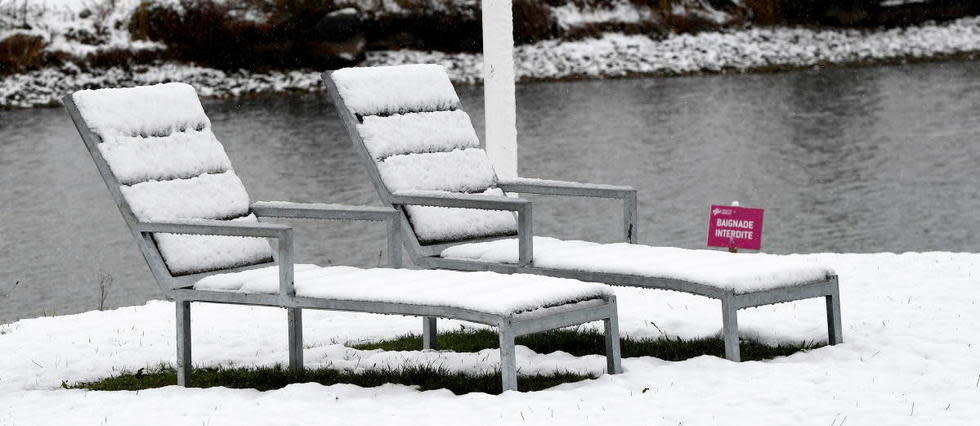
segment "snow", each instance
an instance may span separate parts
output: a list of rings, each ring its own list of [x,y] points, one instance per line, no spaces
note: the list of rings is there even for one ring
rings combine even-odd
[[[250,199],[241,181],[233,170],[218,174],[204,174],[193,178],[143,182],[130,186],[124,185],[120,188],[138,220],[146,222],[185,219],[222,219],[238,217],[246,215],[250,208]]]
[[[163,49],[163,44],[141,40],[133,40],[128,30],[129,19],[141,0],[0,0],[0,40],[13,33],[22,31],[4,31],[5,28],[32,28],[28,33],[41,36],[47,44],[45,48],[48,52],[80,56],[117,49],[127,49],[132,51]],[[158,4],[176,4],[178,0],[152,0]]]
[[[458,308],[505,316],[594,299],[614,294],[609,287],[567,279],[547,278],[529,275],[508,275],[485,272],[474,273],[451,271],[376,268],[364,269],[342,266],[321,268],[314,265],[296,265],[294,283],[297,296],[331,300],[391,303]],[[275,294],[279,292],[278,266],[211,276],[198,281],[194,289],[230,291],[246,293]]]
[[[448,241],[456,241],[473,238],[507,235],[514,235],[517,231],[517,223],[515,215],[511,212],[426,206],[405,206],[413,229],[420,241],[424,243]],[[491,196],[504,196],[503,191],[497,188],[492,188],[477,194]]]
[[[458,108],[460,102],[444,68],[438,65],[426,64],[412,64],[399,66],[387,66],[364,68],[346,68],[335,71],[331,75],[340,95],[351,112],[364,116],[396,114],[427,111],[444,111]]]
[[[692,34],[675,34],[658,41],[644,35],[607,33],[598,38],[573,41],[550,40],[515,47],[516,74],[519,80],[614,77],[636,75],[678,75],[702,72],[740,71],[776,67],[809,67],[822,64],[848,64],[933,57],[980,51],[980,17],[968,17],[944,23],[929,23],[918,26],[871,31],[772,27]],[[401,50],[381,52],[368,52],[365,65],[430,62],[442,64],[449,70],[454,81],[472,83],[482,81],[482,61],[480,55]]]
[[[157,246],[171,273],[175,275],[180,275],[253,265],[273,261],[271,246],[267,240],[260,238],[232,237],[158,233],[153,235]],[[250,214],[239,218],[233,219],[229,222],[257,223],[258,219],[254,215]]]
[[[807,425],[915,424],[972,425],[980,414],[980,344],[977,273],[980,268],[980,254],[911,253],[903,254],[821,254],[798,256],[802,261],[830,265],[842,275],[842,304],[845,343],[768,361],[735,363],[709,356],[671,363],[649,357],[623,359],[625,373],[530,393],[454,395],[444,390],[422,392],[398,384],[366,389],[350,385],[298,384],[267,392],[221,388],[185,389],[173,386],[137,392],[99,392],[62,389],[60,384],[101,378],[111,374],[175,362],[174,307],[170,302],[154,301],[142,306],[67,316],[23,320],[1,327],[0,351],[5,357],[0,366],[0,401],[3,423],[22,425],[81,424],[127,425],[224,424],[263,425],[323,423],[325,413],[336,424],[426,423],[435,426],[458,424],[461,418],[474,425],[553,424],[750,425],[784,423]],[[472,353],[360,351],[341,345],[422,331],[419,318],[306,310],[304,314],[306,366],[358,370],[423,364],[471,373],[493,370],[499,360],[496,349]],[[193,304],[194,366],[267,366],[288,361],[285,312],[281,309],[210,304]],[[622,334],[639,337],[666,335],[688,339],[719,334],[721,322],[717,301],[674,292],[616,287]],[[740,311],[742,335],[768,342],[825,341],[824,300],[816,299]],[[606,361],[599,355],[575,357],[563,352],[539,354],[519,345],[516,356],[520,375],[561,371],[601,373]],[[464,323],[443,320],[440,329],[459,329]]]
[[[763,254],[735,254],[711,250],[694,250],[666,247],[656,247],[624,243],[604,244],[581,241],[566,241],[545,237],[534,237],[534,266],[545,268],[634,275],[682,280],[734,291],[739,294],[793,286],[823,280],[835,274],[834,270],[824,265],[799,260],[795,257]],[[518,243],[517,238],[459,245],[445,249],[440,255],[445,258],[516,264],[518,260]],[[848,277],[844,276],[842,280],[846,284]]]
[[[398,155],[389,157],[377,163],[382,180],[391,193],[413,190],[426,190],[464,192],[481,192],[496,184],[496,176],[485,151],[479,148],[459,149],[448,152],[440,152]]]
[[[176,132],[164,137],[152,136],[112,136],[103,138],[103,142],[98,145],[98,149],[121,184],[128,185],[153,180],[169,180],[195,177],[206,173],[219,174],[231,170],[231,164],[223,147],[209,128],[200,131],[191,129],[181,132]]]
[[[469,115],[461,110],[390,115],[388,116],[368,116],[363,118],[363,122],[356,127],[364,140],[364,144],[375,160],[380,161],[388,157],[401,154],[449,151],[454,149],[479,148],[480,142],[472,125]]]
[[[130,186],[124,185],[121,190],[136,218],[142,222],[211,219],[225,220],[232,218],[236,221],[254,223],[258,220],[250,213],[250,198],[238,176],[230,170],[219,174],[203,174],[194,178],[159,181],[147,181]],[[179,275],[249,265],[271,260],[272,250],[266,239],[254,238],[187,235],[154,234],[158,247],[172,274]]]
[[[190,129],[202,129],[210,127],[210,123],[199,100],[197,93],[192,86],[182,83],[169,83],[149,86],[92,90],[83,90],[75,92],[72,96],[82,116],[93,132],[104,138],[112,136],[165,136]]]
[[[80,91],[71,95],[85,122],[102,140],[97,147],[121,185],[120,189],[135,217],[142,222],[207,219],[252,223],[259,222],[250,212],[250,198],[241,181],[235,173],[221,143],[216,138],[194,88],[181,82],[139,87]],[[155,234],[154,238],[161,254],[172,274],[179,275],[257,264],[272,260],[272,248],[265,239],[192,235]]]
[[[705,72],[746,71],[776,67],[803,68],[826,64],[847,64],[903,61],[908,59],[940,57],[980,52],[980,17],[968,17],[948,22],[872,31],[796,28],[762,28],[675,35],[658,40],[642,35],[605,34],[598,38],[574,41],[551,40],[515,47],[516,78],[521,81],[572,78],[598,78],[643,75],[680,75]],[[91,70],[82,70],[72,65],[0,77],[0,107],[29,107],[56,104],[62,95],[84,88],[136,86],[182,80],[196,87],[202,97],[234,97],[265,92],[310,92],[323,90],[318,71],[227,72],[185,64],[162,63],[157,65]],[[408,50],[368,52],[364,66],[433,63],[445,66],[453,81],[460,83],[477,83],[483,81],[484,63],[480,54]]]
[[[560,28],[567,29],[594,24],[625,23],[637,23],[652,19],[652,10],[648,7],[640,7],[626,0],[617,0],[610,3],[609,7],[596,7],[586,4],[582,5],[572,2],[551,8],[552,14]]]

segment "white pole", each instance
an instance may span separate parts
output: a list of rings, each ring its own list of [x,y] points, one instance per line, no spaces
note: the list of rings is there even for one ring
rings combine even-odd
[[[516,97],[515,78],[512,0],[483,0],[482,7],[484,62],[486,149],[498,175],[503,178],[517,177],[517,162]]]

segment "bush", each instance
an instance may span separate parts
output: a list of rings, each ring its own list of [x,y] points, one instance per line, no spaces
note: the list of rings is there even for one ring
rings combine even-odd
[[[43,38],[35,35],[21,34],[15,34],[0,41],[0,75],[20,72],[40,66],[43,60],[43,51],[46,44]]]
[[[478,2],[468,5],[450,1],[440,5],[424,0],[402,0],[398,2],[406,12],[402,14],[380,14],[371,16],[366,24],[366,35],[372,48],[379,49],[397,49],[406,48],[428,50],[438,50],[450,52],[477,52],[482,50],[482,12]]]
[[[129,29],[135,38],[143,38],[164,43],[176,57],[221,69],[236,69],[295,68],[304,67],[331,68],[349,64],[358,58],[359,48],[363,48],[363,41],[357,42],[356,35],[359,22],[356,15],[336,14],[337,8],[331,1],[297,0],[282,0],[275,3],[265,22],[243,19],[233,2],[217,2],[213,0],[180,0],[180,10],[166,6],[143,4],[131,20]],[[338,32],[329,23],[340,22],[346,30]]]
[[[514,27],[514,39],[516,44],[529,44],[554,37],[557,31],[556,25],[552,19],[550,6],[541,0],[514,0],[513,5]]]

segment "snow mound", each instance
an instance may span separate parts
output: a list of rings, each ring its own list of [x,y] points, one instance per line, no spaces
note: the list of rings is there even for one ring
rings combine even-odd
[[[429,306],[440,306],[464,309],[499,315],[508,315],[604,297],[614,294],[609,287],[566,279],[525,275],[506,275],[487,272],[467,272],[376,268],[368,269],[341,266],[321,268],[314,265],[296,265],[294,283],[297,296],[332,300],[395,303]],[[274,294],[279,292],[278,266],[210,276],[197,282],[193,288],[200,290],[232,291],[246,293]]]
[[[790,259],[784,256],[760,254],[735,254],[711,250],[694,250],[666,247],[655,247],[624,243],[608,244],[580,241],[564,241],[553,238],[534,237],[534,265],[538,267],[568,270],[634,275],[682,280],[733,291],[737,294],[787,287],[823,280],[835,274],[834,270],[824,265]],[[440,254],[446,258],[518,264],[518,239],[507,239],[488,242],[464,244],[448,248]]]

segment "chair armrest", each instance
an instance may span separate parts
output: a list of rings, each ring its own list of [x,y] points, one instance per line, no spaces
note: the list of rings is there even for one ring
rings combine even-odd
[[[391,208],[367,206],[352,206],[335,204],[282,202],[276,201],[274,202],[256,202],[251,207],[254,214],[259,217],[295,218],[304,219],[387,221],[398,218],[399,212]]]
[[[527,200],[502,196],[491,196],[435,191],[407,191],[392,194],[389,198],[389,203],[397,205],[414,205],[448,207],[488,210],[497,210],[512,211],[520,213],[524,210],[530,210],[531,203]]]
[[[498,183],[498,187],[506,192],[528,193],[546,195],[623,199],[624,239],[630,243],[637,243],[637,192],[635,188],[628,186],[598,184],[523,178],[514,178],[510,179],[501,179]]]
[[[247,223],[211,220],[194,220],[192,221],[144,222],[135,224],[135,230],[143,234],[158,233],[242,237],[273,238],[278,239],[278,255],[276,259],[278,264],[280,283],[280,298],[286,299],[295,296],[294,279],[293,229],[287,225],[264,223]]]
[[[212,220],[178,220],[165,222],[141,222],[136,224],[136,231],[143,233],[160,233],[227,236],[270,238],[281,239],[292,232],[292,228],[286,225],[263,223],[249,223]]]
[[[519,265],[527,266],[533,263],[533,232],[532,205],[530,201],[517,198],[512,198],[504,196],[490,196],[434,191],[408,191],[391,194],[388,201],[394,205],[414,205],[489,210],[508,211],[517,212],[518,218]]]
[[[551,180],[520,178],[513,178],[509,179],[500,179],[497,186],[506,192],[533,193],[533,194],[550,195],[573,196],[621,199],[631,194],[635,196],[636,190],[629,186],[612,185]]]
[[[388,207],[356,206],[316,203],[299,203],[275,201],[276,202],[256,202],[251,207],[253,213],[258,217],[333,220],[353,220],[380,221],[386,223],[386,231],[388,258],[388,266],[395,268],[401,267],[401,252],[400,223],[401,213],[397,210]]]

